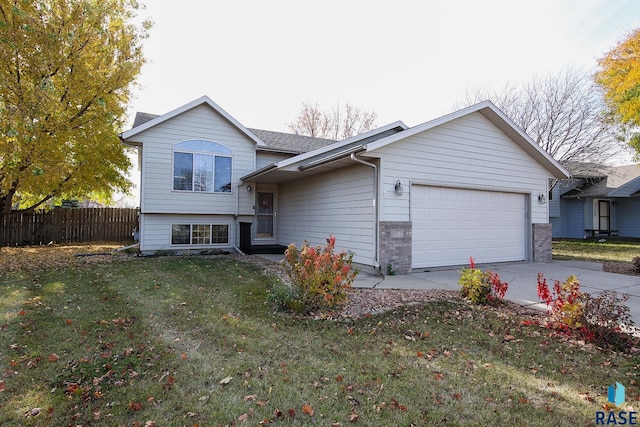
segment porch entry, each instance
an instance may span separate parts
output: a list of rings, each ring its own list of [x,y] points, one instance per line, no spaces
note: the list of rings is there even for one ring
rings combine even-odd
[[[595,200],[596,203],[594,215],[594,222],[595,228],[599,230],[604,231],[610,230],[611,226],[610,215],[610,200]]]
[[[256,222],[256,233],[255,237],[258,239],[271,239],[275,238],[275,215],[276,217],[275,204],[276,200],[275,193],[271,191],[259,191],[257,195]]]

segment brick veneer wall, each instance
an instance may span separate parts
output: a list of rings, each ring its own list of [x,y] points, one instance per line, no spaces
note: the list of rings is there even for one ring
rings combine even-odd
[[[532,223],[533,262],[551,262],[552,258],[552,225],[547,223]]]
[[[380,253],[379,260],[381,268],[383,274],[387,274],[387,265],[391,264],[392,269],[398,274],[407,274],[411,272],[412,266],[412,223],[409,221],[381,221],[379,224],[379,239]]]

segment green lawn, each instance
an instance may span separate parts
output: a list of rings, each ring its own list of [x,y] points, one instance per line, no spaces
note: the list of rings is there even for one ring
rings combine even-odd
[[[638,401],[637,378],[640,358],[605,352],[549,336],[547,331],[505,311],[471,306],[462,302],[430,302],[356,320],[313,320],[276,313],[265,302],[267,288],[275,280],[253,265],[229,258],[162,257],[137,259],[41,272],[0,273],[0,425],[183,426],[252,425],[267,422],[271,425],[414,425],[592,425],[606,401],[607,386],[617,381],[627,386],[627,411]]]
[[[608,239],[603,242],[589,240],[553,240],[553,255],[554,259],[576,259],[589,261],[606,262],[631,262],[633,258],[640,255],[640,240],[632,240],[626,239],[622,240],[614,239]]]

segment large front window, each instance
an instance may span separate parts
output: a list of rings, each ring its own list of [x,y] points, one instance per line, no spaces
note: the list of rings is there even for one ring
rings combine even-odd
[[[221,244],[225,244],[229,242],[229,226],[225,224],[173,224],[171,227],[171,245],[198,245]]]
[[[189,140],[174,145],[173,178],[173,190],[186,191],[231,193],[232,165],[231,150],[224,146],[213,142],[201,140]]]

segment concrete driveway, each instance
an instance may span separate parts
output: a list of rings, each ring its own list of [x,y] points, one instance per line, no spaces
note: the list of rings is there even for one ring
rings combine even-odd
[[[550,263],[500,263],[479,265],[478,268],[495,272],[499,274],[501,279],[509,283],[509,287],[505,298],[524,306],[531,306],[545,311],[546,306],[540,302],[537,296],[537,273],[543,273],[549,285],[553,286],[554,280],[564,280],[571,275],[575,275],[580,280],[580,290],[595,296],[606,290],[610,290],[629,295],[628,305],[635,324],[640,326],[640,277],[603,272],[601,264],[575,261],[554,261]],[[355,281],[353,287],[384,289],[436,289],[459,290],[458,281],[460,274],[461,267],[436,269],[417,271],[407,275],[393,276],[383,276],[377,275],[364,267]]]

